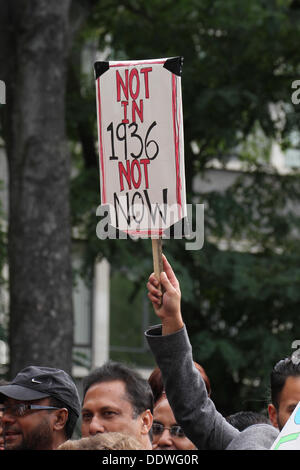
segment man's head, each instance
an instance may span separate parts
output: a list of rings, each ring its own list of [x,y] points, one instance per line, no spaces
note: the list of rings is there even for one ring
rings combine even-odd
[[[82,438],[104,432],[126,432],[130,434],[140,441],[146,449],[151,449],[151,445],[149,434],[152,425],[153,397],[151,389],[147,381],[142,378],[137,372],[122,364],[110,361],[89,374],[84,380],[84,384],[82,412]]]
[[[271,424],[270,421],[266,415],[262,413],[250,411],[241,411],[230,415],[226,417],[226,419],[232,426],[236,428],[240,431],[242,431],[252,425],[257,424],[265,423],[266,424]]]
[[[19,372],[9,385],[0,386],[0,402],[3,409],[3,415],[2,419],[5,445],[6,450],[49,450],[54,449],[63,442],[71,437],[80,412],[80,402],[77,388],[69,375],[62,370],[47,367],[29,366]]]
[[[142,444],[132,436],[124,433],[114,432],[107,432],[105,433],[98,433],[95,435],[86,437],[76,440],[72,439],[67,441],[59,446],[57,450],[125,450],[143,450]]]
[[[287,358],[278,362],[274,367],[271,373],[270,381],[271,391],[271,404],[268,405],[268,410],[270,419],[273,425],[281,430],[286,423],[295,408],[300,400],[300,364],[296,364],[291,358]]]

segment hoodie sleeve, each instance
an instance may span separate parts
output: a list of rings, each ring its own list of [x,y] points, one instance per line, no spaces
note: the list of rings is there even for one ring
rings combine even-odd
[[[176,333],[162,336],[161,325],[150,328],[145,334],[148,343],[158,366],[161,370],[167,397],[176,419],[183,428],[188,438],[195,444],[198,449],[217,450],[225,449],[241,433],[230,424],[226,420],[216,409],[212,400],[208,397],[204,380],[199,372],[195,367],[193,362],[192,349],[185,326]]]

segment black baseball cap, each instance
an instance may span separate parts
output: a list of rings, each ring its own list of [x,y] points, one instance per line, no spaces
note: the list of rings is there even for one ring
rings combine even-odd
[[[28,366],[19,372],[9,385],[0,386],[0,402],[3,402],[6,396],[7,397],[18,400],[24,400],[28,401],[32,400],[36,400],[49,397],[53,397],[59,400],[72,409],[78,417],[80,413],[80,401],[78,391],[74,382],[70,376],[63,370],[48,367]]]

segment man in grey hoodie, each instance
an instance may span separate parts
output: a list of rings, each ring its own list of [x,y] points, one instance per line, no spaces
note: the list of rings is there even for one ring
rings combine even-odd
[[[162,373],[167,396],[177,421],[182,426],[187,437],[195,444],[198,449],[207,450],[264,450],[269,449],[278,435],[278,429],[268,424],[257,424],[249,427],[241,432],[228,423],[224,417],[217,411],[213,402],[208,396],[204,382],[201,375],[196,369],[193,362],[192,349],[181,314],[181,296],[179,283],[170,265],[163,255],[164,270],[161,274],[160,281],[163,287],[164,293],[162,294],[159,288],[159,284],[154,274],[149,277],[149,281],[147,285],[149,297],[156,313],[162,324],[151,328],[145,333],[151,350]]]

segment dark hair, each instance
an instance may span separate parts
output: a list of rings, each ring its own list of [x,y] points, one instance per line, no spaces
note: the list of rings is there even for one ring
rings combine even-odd
[[[93,370],[83,381],[83,396],[84,398],[88,390],[93,384],[118,380],[124,382],[128,399],[133,408],[134,414],[134,418],[136,418],[143,412],[148,409],[153,413],[153,395],[150,387],[148,383],[138,372],[123,364],[112,361],[108,361],[102,366]]]
[[[157,366],[152,372],[149,378],[148,379],[154,398],[154,404],[159,400],[164,392],[164,387],[162,375],[161,371]],[[194,364],[196,368],[200,373],[204,380],[208,395],[209,397],[211,394],[211,388],[210,381],[204,369],[201,365],[194,361]]]
[[[229,423],[240,431],[241,431],[252,425],[256,424],[261,423],[271,424],[269,419],[268,418],[268,417],[261,413],[250,411],[241,411],[226,417],[226,419]]]
[[[57,399],[54,397],[49,396],[49,402],[50,406],[54,406],[60,408],[66,408],[68,411],[68,418],[65,427],[65,433],[68,440],[72,437],[78,417],[70,407],[61,401]]]
[[[270,377],[271,399],[272,403],[278,411],[279,408],[279,396],[285,384],[287,378],[291,376],[295,377],[300,376],[300,363],[298,364],[289,357],[286,358],[276,363],[271,373]]]

